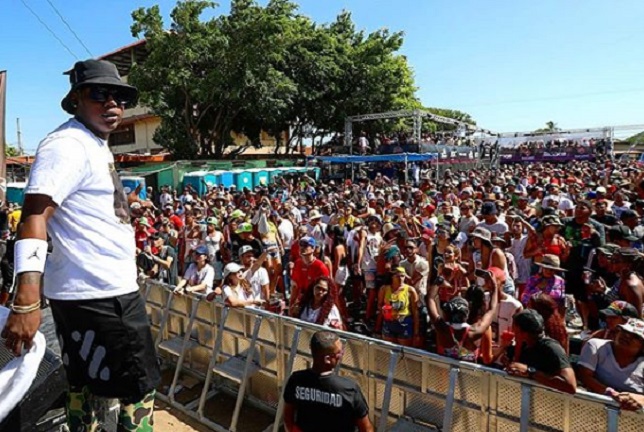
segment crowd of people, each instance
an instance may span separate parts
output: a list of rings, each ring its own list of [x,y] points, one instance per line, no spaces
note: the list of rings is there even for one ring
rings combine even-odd
[[[175,286],[176,295],[198,291],[211,300],[225,302],[228,306],[263,308],[336,329],[355,331],[402,345],[429,350],[452,358],[495,367],[571,394],[578,388],[611,396],[627,409],[641,409],[644,404],[644,255],[644,172],[637,165],[607,161],[552,165],[515,165],[492,171],[445,172],[438,184],[432,172],[406,185],[378,174],[373,180],[316,183],[307,177],[244,190],[214,186],[201,198],[187,187],[180,194],[164,186],[160,191],[148,190],[149,200],[136,200],[130,205],[135,223],[139,273]]]

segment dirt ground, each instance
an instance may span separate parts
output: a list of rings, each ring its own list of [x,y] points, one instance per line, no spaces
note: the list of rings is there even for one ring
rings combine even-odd
[[[168,405],[158,400],[155,404],[155,412],[154,417],[155,425],[154,432],[210,432],[210,429],[191,418],[176,410],[170,411]]]

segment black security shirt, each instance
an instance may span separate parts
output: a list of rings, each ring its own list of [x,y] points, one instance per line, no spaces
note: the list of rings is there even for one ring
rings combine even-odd
[[[359,386],[353,381],[347,378],[331,375],[322,376],[309,369],[293,373],[287,383],[284,395],[285,402],[295,406],[297,426],[301,428],[303,432],[355,432],[355,421],[368,415],[368,407]]]

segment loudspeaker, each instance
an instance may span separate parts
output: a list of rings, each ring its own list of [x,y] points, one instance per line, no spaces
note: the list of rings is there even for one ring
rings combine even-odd
[[[67,388],[67,383],[62,361],[52,350],[47,349],[37,372],[37,376],[23,399],[0,425],[0,432],[42,432],[56,430],[60,424],[64,423],[64,394]],[[0,369],[14,358],[13,353],[7,350],[4,339],[0,337]]]

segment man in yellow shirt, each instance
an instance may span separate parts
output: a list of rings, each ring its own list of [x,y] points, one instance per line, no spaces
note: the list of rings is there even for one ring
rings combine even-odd
[[[8,220],[8,226],[11,233],[16,233],[21,217],[22,213],[21,206],[16,203],[13,207],[9,209]]]

